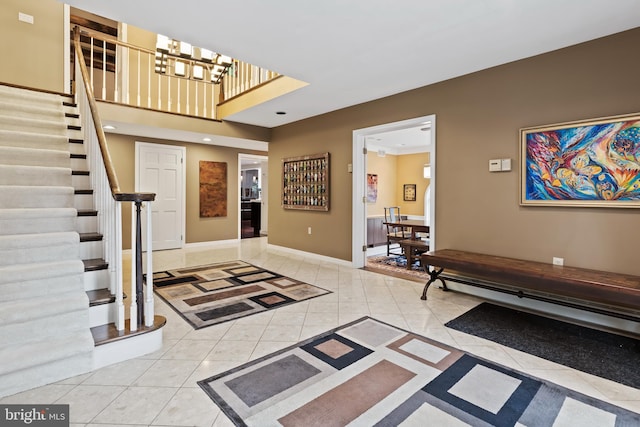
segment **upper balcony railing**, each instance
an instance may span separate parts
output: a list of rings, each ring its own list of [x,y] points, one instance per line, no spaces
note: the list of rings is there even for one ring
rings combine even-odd
[[[169,58],[164,65],[169,70],[161,73],[156,71],[156,59],[157,51],[137,46],[108,37],[102,34],[82,29],[80,33],[80,40],[91,83],[96,100],[121,104],[140,108],[207,119],[218,120],[217,109],[218,104],[259,86],[279,76],[277,73],[233,59],[228,71],[219,82],[211,82],[206,73],[194,72],[196,68],[207,67],[208,63],[188,58]]]

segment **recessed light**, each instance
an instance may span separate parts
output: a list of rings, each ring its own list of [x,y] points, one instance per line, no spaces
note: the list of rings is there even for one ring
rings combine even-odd
[[[276,114],[279,115],[286,115],[287,113],[283,111],[277,111]]]
[[[103,126],[103,129],[108,130],[114,130],[117,128],[114,126],[110,125],[107,125]]]
[[[208,142],[212,141],[212,139],[208,137],[204,137],[203,140],[204,142]]]

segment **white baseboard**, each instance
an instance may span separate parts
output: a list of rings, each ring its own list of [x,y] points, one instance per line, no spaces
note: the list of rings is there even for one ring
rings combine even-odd
[[[110,343],[101,345],[95,347],[93,355],[93,370],[117,363],[154,352],[162,348],[163,338],[163,327],[157,330]]]
[[[326,256],[314,253],[307,252],[294,249],[271,244],[267,244],[267,249],[272,250],[300,256],[307,258],[311,258],[319,261],[335,263],[344,266],[348,267],[352,267],[353,263],[349,261]]]
[[[190,248],[209,247],[222,246],[232,244],[236,244],[241,240],[239,239],[227,239],[229,240],[210,241],[206,242],[202,242],[188,243],[184,245],[184,248]]]

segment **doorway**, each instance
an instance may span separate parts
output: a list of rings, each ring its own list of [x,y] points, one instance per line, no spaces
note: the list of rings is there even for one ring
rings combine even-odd
[[[185,189],[186,181],[184,163],[187,148],[178,146],[140,142],[136,141],[135,146],[135,160],[136,164],[135,189],[139,192],[151,192],[156,194],[155,201],[150,204],[152,210],[153,250],[177,249],[183,247],[186,227],[185,220]],[[146,215],[142,215],[143,221],[146,221]],[[144,243],[147,237],[143,236]],[[142,228],[145,230],[145,223]],[[147,249],[143,245],[143,250]]]
[[[245,154],[239,154],[238,159],[240,175],[238,180],[239,202],[239,224],[238,237],[241,239],[264,236],[268,234],[268,157],[264,156]]]
[[[380,134],[417,128],[429,128],[429,134],[426,138],[429,145],[428,151],[429,155],[431,180],[429,185],[431,202],[423,214],[429,218],[430,232],[430,248],[435,250],[435,223],[436,145],[436,115],[430,115],[411,119],[361,129],[353,130],[353,165],[352,190],[353,194],[352,217],[352,265],[356,268],[363,268],[366,264],[367,209],[367,167],[366,150],[368,139]]]

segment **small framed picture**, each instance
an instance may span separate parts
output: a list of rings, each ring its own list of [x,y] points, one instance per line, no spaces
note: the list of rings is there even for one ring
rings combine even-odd
[[[416,184],[404,184],[403,199],[405,201],[416,201]]]

